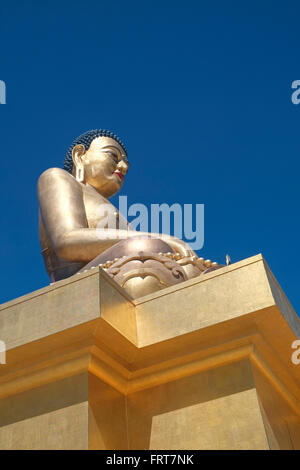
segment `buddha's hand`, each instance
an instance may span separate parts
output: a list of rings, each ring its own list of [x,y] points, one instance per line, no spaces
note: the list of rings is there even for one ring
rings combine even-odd
[[[184,265],[192,263],[195,266],[201,271],[204,271],[209,268],[218,266],[218,262],[213,262],[209,259],[205,260],[205,259],[201,257],[199,258],[186,242],[177,238],[163,234],[162,233],[162,238],[175,252],[179,254],[177,263]]]
[[[182,258],[183,257],[194,257],[198,259],[197,255],[196,254],[190,247],[187,243],[182,240],[175,237],[173,237],[169,235],[161,234],[161,236],[160,236],[162,240],[169,244],[169,245],[175,252],[180,254]]]

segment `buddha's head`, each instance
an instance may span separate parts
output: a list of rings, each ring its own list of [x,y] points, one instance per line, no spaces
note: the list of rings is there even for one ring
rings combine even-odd
[[[89,131],[81,135],[74,140],[67,152],[64,163],[64,169],[72,174],[80,183],[89,184],[95,188],[99,193],[106,197],[110,197],[117,193],[122,187],[129,166],[125,147],[118,137],[111,132],[97,129]]]

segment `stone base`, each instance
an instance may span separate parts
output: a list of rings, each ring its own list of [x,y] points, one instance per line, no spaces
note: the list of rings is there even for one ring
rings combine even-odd
[[[0,364],[0,449],[254,449],[300,449],[300,365],[293,364],[291,357],[294,351],[291,347],[294,340],[300,337],[300,321],[285,297],[261,255],[253,257],[199,277],[134,300],[100,268],[70,278],[2,305],[0,309],[0,337],[7,345],[6,365]]]

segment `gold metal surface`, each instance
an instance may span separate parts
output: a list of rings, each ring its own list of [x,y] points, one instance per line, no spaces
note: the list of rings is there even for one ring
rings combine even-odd
[[[251,389],[190,406],[154,416],[152,420],[150,443],[150,449],[163,449],[169,450],[198,448],[204,450],[245,450],[249,449],[264,450],[269,450],[268,442],[255,389]],[[177,429],[181,429],[181,433],[176,433]]]
[[[130,448],[134,445],[139,449],[147,448],[154,449],[264,449],[268,449],[266,435],[256,393],[250,362],[246,359],[220,367],[206,370],[199,374],[180,379],[140,392],[128,395],[128,413]]]
[[[271,449],[300,449],[300,367],[291,362],[291,344],[300,334],[300,321],[260,254],[251,258],[167,288],[134,301],[104,270],[95,269],[62,281],[0,306],[0,336],[7,344],[7,365],[0,365],[0,448],[84,448],[115,449],[176,448],[263,449],[268,444]],[[76,419],[72,422],[72,413],[76,413]],[[47,429],[47,437],[41,430]]]
[[[0,449],[22,449],[26,450],[41,449],[63,450],[68,449],[88,449],[88,373],[81,374],[59,380],[14,396],[9,397],[0,401]]]

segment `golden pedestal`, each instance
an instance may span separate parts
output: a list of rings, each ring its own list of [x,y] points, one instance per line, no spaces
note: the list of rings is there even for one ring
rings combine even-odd
[[[6,365],[0,365],[0,449],[300,449],[300,366],[292,363],[292,343],[300,334],[300,322],[262,257],[258,255],[134,301],[101,270],[97,268],[42,289],[2,305],[0,312],[0,339],[7,343]]]

